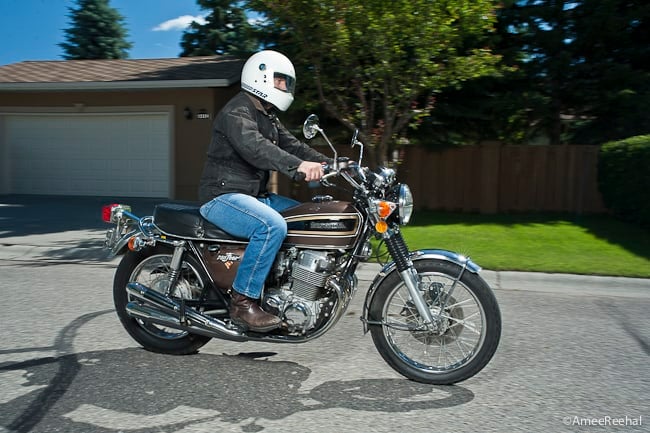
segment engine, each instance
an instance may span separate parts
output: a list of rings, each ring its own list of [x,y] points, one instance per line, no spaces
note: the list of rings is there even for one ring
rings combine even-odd
[[[273,269],[272,273],[274,282],[266,290],[264,298],[265,307],[279,316],[289,325],[289,332],[296,333],[304,333],[316,326],[321,313],[325,313],[329,304],[328,293],[325,287],[328,278],[335,272],[336,262],[332,253],[326,251],[306,250],[298,250],[294,248],[280,255]]]

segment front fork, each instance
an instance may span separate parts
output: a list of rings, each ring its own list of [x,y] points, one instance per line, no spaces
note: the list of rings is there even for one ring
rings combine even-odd
[[[432,330],[439,328],[441,318],[439,314],[434,315],[424,299],[423,292],[420,288],[420,278],[412,262],[408,248],[402,236],[401,232],[390,230],[385,238],[385,241],[389,252],[394,260],[401,278],[407,287],[410,296],[420,316],[423,320],[423,325]],[[458,276],[454,281],[451,287],[444,297],[444,299],[440,299],[440,312],[444,311],[447,301],[451,296],[466,267],[463,266]]]

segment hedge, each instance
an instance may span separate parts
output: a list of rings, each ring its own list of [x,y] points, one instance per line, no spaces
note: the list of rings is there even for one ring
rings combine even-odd
[[[614,213],[624,219],[650,228],[650,134],[607,143],[601,146],[598,163],[598,183],[605,205]]]

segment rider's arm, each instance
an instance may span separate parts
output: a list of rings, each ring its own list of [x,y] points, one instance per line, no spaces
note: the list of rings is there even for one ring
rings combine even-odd
[[[325,162],[331,165],[333,162],[332,158],[326,156],[299,140],[292,134],[279,122],[278,123],[279,142],[278,144],[281,148],[292,154],[297,156],[303,160],[308,161],[319,162],[317,163]]]
[[[242,106],[227,114],[221,121],[219,126],[238,155],[251,165],[261,170],[275,170],[291,177],[295,173],[295,169],[304,161],[300,157],[286,151],[267,138],[261,133],[254,113],[248,107]]]
[[[265,170],[276,170],[290,177],[294,175],[297,167],[306,161],[331,163],[331,158],[326,157],[298,140],[285,129],[281,124],[277,121],[278,138],[275,144],[261,133],[256,116],[257,112],[249,107],[241,106],[225,115],[219,126],[226,136],[238,155],[254,167]],[[307,177],[313,180],[317,179],[314,166],[303,164],[301,171],[306,173],[313,172]]]

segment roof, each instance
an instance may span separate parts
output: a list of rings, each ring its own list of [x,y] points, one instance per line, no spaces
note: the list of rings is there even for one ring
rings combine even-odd
[[[157,59],[118,59],[96,60],[34,61],[26,61],[0,66],[0,90],[101,90],[188,87],[227,87],[239,81],[244,61],[233,57],[217,56],[201,56]]]

